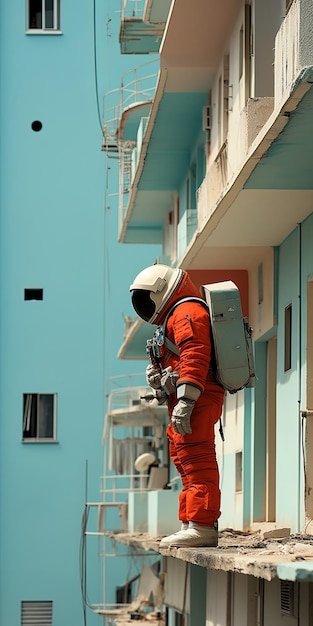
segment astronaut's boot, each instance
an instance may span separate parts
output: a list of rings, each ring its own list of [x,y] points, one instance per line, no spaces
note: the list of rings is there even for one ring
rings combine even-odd
[[[173,540],[177,539],[180,534],[186,531],[189,527],[189,526],[188,522],[182,522],[181,527],[181,529],[175,533],[172,534],[163,538],[159,543],[159,547],[164,548],[169,547],[172,543]]]
[[[166,538],[168,543],[163,547],[217,547],[218,543],[218,529],[217,522],[212,526],[202,526],[190,521],[188,528],[172,535]]]

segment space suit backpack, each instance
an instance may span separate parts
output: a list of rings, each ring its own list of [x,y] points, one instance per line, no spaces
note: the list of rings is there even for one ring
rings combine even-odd
[[[204,306],[209,314],[211,322],[211,337],[214,350],[216,379],[231,395],[246,387],[255,387],[255,375],[252,339],[252,330],[249,325],[248,318],[243,316],[239,290],[233,281],[225,281],[217,283],[202,285],[201,290],[204,299],[193,297],[186,297],[176,302],[168,313],[159,333],[164,336],[164,345],[170,350],[179,356],[179,348],[166,337],[165,330],[168,318],[179,304],[189,301],[198,302]]]

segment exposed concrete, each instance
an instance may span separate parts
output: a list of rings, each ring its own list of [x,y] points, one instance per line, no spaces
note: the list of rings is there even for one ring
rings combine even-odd
[[[263,539],[270,539],[277,538],[290,537],[290,528],[274,528],[274,529],[267,531],[266,531],[262,533]]]
[[[274,98],[270,97],[263,97],[261,98],[250,98],[248,101],[245,113],[246,113],[247,140],[248,148],[249,148],[269,118],[272,113],[274,109]]]
[[[110,537],[120,543],[128,545],[136,550],[140,549],[158,552],[164,556],[169,556],[209,569],[227,571],[250,575],[270,581],[276,578],[290,580],[313,581],[313,537],[306,535],[295,535],[279,538],[265,538],[261,532],[247,533],[230,529],[225,529],[219,533],[219,546],[215,548],[175,548],[159,549],[159,543],[162,537],[154,537],[141,533],[130,534],[124,533],[105,533]]]

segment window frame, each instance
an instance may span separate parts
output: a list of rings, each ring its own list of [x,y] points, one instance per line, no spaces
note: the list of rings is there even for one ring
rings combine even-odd
[[[41,5],[41,27],[32,26],[30,25],[31,15],[31,4],[32,0],[27,0],[26,15],[26,29],[27,33],[36,34],[53,34],[60,33],[60,0],[52,0],[53,8],[53,27],[46,27],[45,20],[46,16],[46,12],[45,8],[47,0],[37,0]]]
[[[57,443],[56,430],[56,417],[57,397],[57,393],[23,393],[23,413],[22,436],[22,443]],[[52,437],[44,437],[40,436],[40,413],[38,417],[38,412],[40,408],[39,403],[39,399],[43,396],[47,396],[51,397],[53,402],[52,413]],[[36,396],[36,411],[35,420],[36,436],[25,436],[26,430],[25,423],[27,419],[32,419],[32,405],[28,406],[29,413],[27,417],[26,412],[27,409],[26,404],[31,397],[31,403]]]

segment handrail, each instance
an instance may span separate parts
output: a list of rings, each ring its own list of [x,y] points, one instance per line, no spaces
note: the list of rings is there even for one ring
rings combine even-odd
[[[159,68],[159,59],[153,60],[127,71],[122,75],[120,87],[109,91],[104,95],[103,100],[104,140],[112,142],[117,140],[117,133],[123,112],[139,104],[152,101],[154,96]]]
[[[142,18],[144,13],[145,0],[122,0],[121,15],[121,20],[123,20],[127,17],[128,18]]]

